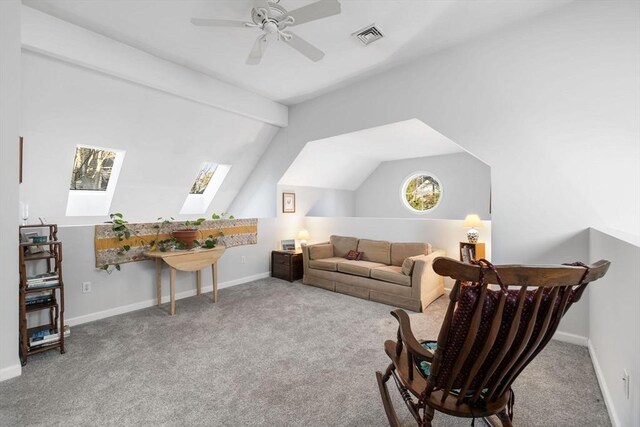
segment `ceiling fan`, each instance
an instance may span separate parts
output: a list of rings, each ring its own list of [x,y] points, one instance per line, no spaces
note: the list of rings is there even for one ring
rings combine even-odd
[[[252,65],[258,65],[270,41],[274,39],[284,42],[314,62],[323,58],[324,52],[314,46],[290,31],[284,31],[290,27],[341,13],[341,7],[338,0],[321,0],[288,12],[284,7],[278,4],[280,0],[253,0],[253,7],[251,11],[251,22],[218,19],[198,18],[191,18],[191,24],[198,26],[230,27],[249,28],[260,28],[264,33],[255,42],[245,63]]]

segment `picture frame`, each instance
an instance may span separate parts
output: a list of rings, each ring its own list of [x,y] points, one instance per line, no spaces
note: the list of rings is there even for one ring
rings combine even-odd
[[[293,239],[288,239],[284,240],[281,240],[281,246],[283,251],[291,251],[295,250],[295,240]]]
[[[295,193],[289,192],[283,192],[282,195],[282,212],[285,213],[295,213]]]
[[[23,183],[23,171],[24,151],[24,140],[22,136],[20,136],[19,139],[19,183]]]

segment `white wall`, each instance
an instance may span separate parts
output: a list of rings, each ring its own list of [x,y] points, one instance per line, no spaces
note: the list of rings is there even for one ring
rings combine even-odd
[[[623,236],[615,232],[590,229],[590,262],[605,259],[611,261],[610,269],[605,277],[589,286],[589,348],[605,399],[614,426],[640,426],[640,335],[638,331],[640,324],[640,263],[640,238]],[[630,375],[630,397],[626,398],[622,379],[625,368]]]
[[[20,48],[20,1],[16,0],[0,1],[0,201],[1,205],[0,214],[0,267],[3,279],[0,291],[0,381],[21,374],[21,369],[18,357],[18,274],[17,227],[19,223],[18,214],[18,148],[20,117],[20,83],[21,79]]]
[[[293,186],[278,185],[278,216],[288,216],[289,214],[282,213],[282,192],[292,192],[296,194],[296,213],[298,216],[343,217],[355,216],[355,191],[311,187]]]
[[[355,216],[362,217],[412,218],[463,219],[470,213],[475,213],[484,219],[490,219],[489,207],[490,201],[490,167],[467,153],[445,155],[384,162],[359,186],[355,193]],[[408,210],[401,201],[400,190],[407,177],[416,172],[430,172],[438,178],[442,187],[441,199],[436,208],[424,213],[415,213]]]
[[[59,238],[63,243],[63,272],[65,287],[65,320],[72,325],[150,306],[155,304],[155,264],[152,260],[123,264],[121,272],[115,271],[110,274],[95,268],[94,241],[94,226],[66,226],[59,229]],[[272,249],[276,249],[279,241],[275,218],[258,220],[258,244],[228,248],[218,262],[218,281],[221,288],[259,278],[269,276],[269,255]],[[195,274],[186,272],[178,272],[176,291],[179,297],[195,295]],[[163,270],[163,301],[167,303],[169,292],[169,271],[167,266]],[[204,269],[202,275],[203,290],[211,292],[211,269]],[[92,282],[92,293],[82,293],[82,284],[86,281]],[[245,264],[241,263],[242,255],[246,260]]]
[[[106,217],[65,217],[75,146],[81,144],[125,150],[126,154],[111,206],[110,212],[123,212],[130,221],[149,221],[161,216],[177,217],[202,163],[206,161],[233,165],[207,212],[225,212],[277,130],[275,126],[133,83],[27,51],[23,51],[22,130],[25,140],[25,179],[21,189],[21,200],[29,203],[32,218],[44,216],[54,224],[89,224],[104,221]]]
[[[244,188],[253,198],[237,198],[232,204],[232,210],[244,211],[252,199],[269,204],[260,207],[261,212],[276,210],[276,182],[307,141],[412,118],[418,118],[480,158],[492,168],[492,260],[499,263],[557,263],[588,259],[588,227],[601,225],[640,233],[640,169],[637,165],[640,157],[640,69],[639,2],[576,2],[493,34],[397,68],[291,108],[289,112],[289,127],[278,133]],[[587,337],[588,305],[584,302],[571,309],[559,330],[583,337]]]

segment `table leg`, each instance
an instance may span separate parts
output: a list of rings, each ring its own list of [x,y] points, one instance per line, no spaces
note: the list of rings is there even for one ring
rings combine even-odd
[[[213,290],[213,303],[216,303],[218,298],[217,277],[217,270],[216,266],[217,262],[212,263],[212,270]]]
[[[158,258],[156,258],[156,287],[157,301],[157,305],[161,305],[161,285],[162,267],[162,263],[163,263],[162,259]]]
[[[172,267],[170,267],[170,315],[174,315],[175,313],[175,298],[176,278],[176,269]]]
[[[196,273],[196,281],[197,295],[201,295],[201,270],[197,270]]]

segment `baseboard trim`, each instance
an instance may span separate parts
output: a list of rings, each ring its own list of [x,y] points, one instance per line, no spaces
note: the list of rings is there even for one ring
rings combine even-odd
[[[156,298],[127,305],[117,307],[93,313],[66,319],[65,323],[73,326],[98,320],[150,307],[156,305]],[[218,289],[222,289],[257,280],[269,277],[271,272],[264,272],[258,274],[220,283],[218,285]],[[191,297],[196,295],[196,289],[185,291],[176,294],[176,300]],[[212,292],[214,285],[202,286],[202,293]],[[162,295],[161,303],[169,303],[169,295]]]
[[[587,348],[588,344],[588,338],[583,336],[578,335],[560,331],[556,331],[553,337],[554,340],[582,346]]]
[[[21,375],[21,366],[18,362],[18,364],[12,365],[2,369],[0,369],[0,382],[16,377]]]
[[[593,346],[591,340],[588,340],[588,345],[587,345],[592,362],[596,375],[597,380],[604,398],[604,402],[608,412],[612,427],[617,427],[621,426],[619,419],[617,415],[609,389],[606,384],[604,375],[601,368]]]

